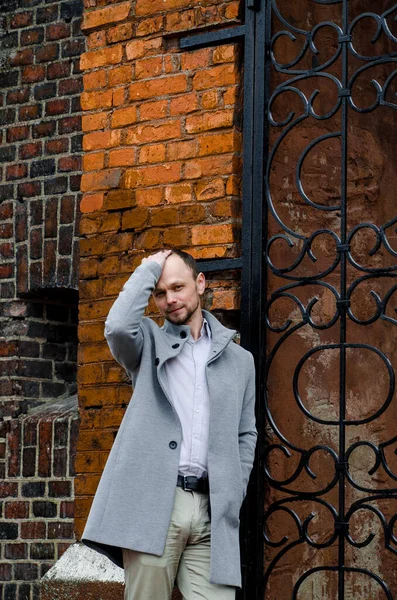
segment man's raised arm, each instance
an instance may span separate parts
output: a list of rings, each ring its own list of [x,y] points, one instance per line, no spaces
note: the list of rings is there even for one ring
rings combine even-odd
[[[105,323],[105,336],[112,354],[117,361],[129,372],[133,371],[139,364],[142,352],[143,342],[143,335],[141,329],[141,322],[151,294],[161,274],[166,259],[171,254],[171,250],[165,250],[143,259],[141,264],[135,271],[124,285],[122,290],[110,310]]]

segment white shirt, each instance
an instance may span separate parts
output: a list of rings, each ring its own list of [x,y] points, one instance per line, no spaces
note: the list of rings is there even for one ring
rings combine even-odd
[[[205,366],[208,359],[211,345],[211,334],[208,322],[204,320],[200,335],[196,342],[190,334],[178,356],[165,362],[165,370],[172,401],[182,426],[182,439],[179,468],[179,472],[184,475],[193,475],[199,477],[207,472],[209,425],[209,396],[205,370]]]

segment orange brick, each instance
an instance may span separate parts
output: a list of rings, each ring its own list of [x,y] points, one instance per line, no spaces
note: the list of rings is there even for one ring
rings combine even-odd
[[[79,270],[80,280],[92,278],[98,276],[98,262],[96,259],[86,258],[81,258],[79,265]]]
[[[198,140],[199,148],[199,156],[202,156],[214,154],[220,154],[228,152],[237,151],[240,149],[240,140],[236,133],[232,131],[228,132],[211,134],[200,136]]]
[[[137,122],[137,110],[135,106],[132,107],[124,108],[113,111],[111,123],[113,128],[119,127],[131,124]]]
[[[174,225],[179,222],[179,218],[178,207],[166,207],[156,208],[152,209],[152,226],[158,226]]]
[[[196,13],[193,9],[191,10],[186,10],[182,11],[172,12],[166,15],[165,22],[165,28],[166,32],[189,31],[196,28]]]
[[[109,148],[117,146],[120,144],[120,131],[117,130],[101,132],[103,131],[88,133],[83,137],[83,147],[84,151],[87,151],[105,148]]]
[[[227,249],[226,247],[218,246],[208,246],[203,248],[193,247],[189,248],[188,251],[195,259],[206,259],[223,257],[226,255]]]
[[[103,451],[110,450],[113,444],[114,438],[112,432],[108,431],[81,431],[79,435],[78,444],[78,450],[79,452],[96,450],[100,451],[101,450]]]
[[[226,186],[226,193],[229,195],[235,195],[240,196],[241,190],[241,177],[236,175],[232,175],[228,178]]]
[[[186,91],[188,83],[186,75],[178,74],[145,81],[141,81],[130,85],[129,92],[130,100],[134,101],[151,98],[154,98],[162,96],[167,96],[170,94],[174,94]]]
[[[84,113],[82,116],[82,128],[83,132],[97,130],[106,128],[107,124],[108,117],[108,113],[104,112],[99,113],[85,115]]]
[[[112,356],[110,352],[109,348],[106,342],[101,342],[103,343],[80,344],[79,349],[79,362],[85,364],[95,362],[100,362],[112,360]]]
[[[155,206],[161,204],[163,197],[163,188],[152,188],[150,189],[142,189],[136,191],[136,201],[138,205],[143,206]]]
[[[126,144],[141,144],[181,137],[181,124],[180,120],[170,120],[164,123],[151,124],[143,125],[139,125],[128,130],[126,137]]]
[[[93,69],[97,67],[101,67],[106,65],[117,64],[121,63],[122,59],[123,49],[121,44],[119,45],[111,46],[106,48],[82,54],[80,60],[80,66],[82,70],[86,70]]]
[[[180,214],[180,223],[194,223],[196,224],[205,221],[206,215],[206,211],[204,206],[200,204],[196,204],[188,206],[181,206],[179,216]]]
[[[169,54],[164,57],[164,69],[165,73],[174,73],[181,70],[181,66],[180,55],[178,54]]]
[[[165,11],[178,9],[183,8],[189,8],[195,4],[195,0],[150,0],[150,3],[146,0],[137,0],[136,5],[136,16],[141,16],[154,15],[161,12]]]
[[[212,309],[231,310],[238,310],[240,307],[240,295],[234,290],[214,290],[213,292]]]
[[[236,0],[238,1],[231,2],[226,8],[225,13],[225,17],[228,19],[235,19],[239,17],[240,3],[241,5],[240,0]]]
[[[211,54],[211,48],[205,48],[197,50],[190,52],[186,52],[182,54],[181,61],[181,66],[182,70],[192,70],[201,69],[205,67],[209,66],[210,62]]]
[[[201,97],[201,105],[203,109],[208,110],[218,108],[219,105],[218,90],[210,90],[208,91],[203,93]]]
[[[197,156],[197,139],[192,139],[194,140],[189,140],[177,142],[172,142],[167,144],[168,160],[179,160],[183,159],[190,158]]]
[[[233,226],[230,224],[221,224],[217,225],[199,225],[192,227],[192,244],[195,245],[220,244],[230,243],[235,241]]]
[[[107,32],[107,40],[109,44],[112,44],[120,41],[124,41],[133,37],[133,30],[132,23],[123,23],[111,28]]]
[[[83,31],[90,29],[98,28],[102,26],[125,20],[129,14],[131,6],[130,1],[121,3],[96,10],[84,13],[83,22],[81,27]]]
[[[113,90],[113,101],[112,99],[113,106],[119,106],[125,104],[125,101],[127,89],[126,87],[121,87],[123,88],[117,88]]]
[[[163,240],[164,238],[164,244],[167,246],[177,247],[184,246],[188,244],[189,232],[187,227],[168,227],[164,232]]]
[[[84,91],[103,88],[106,86],[107,79],[106,81],[106,70],[97,70],[92,72],[83,75]]]
[[[233,110],[227,109],[229,110],[221,110],[212,112],[208,112],[198,115],[191,115],[186,118],[186,131],[189,133],[196,133],[220,128],[229,127],[233,125],[234,114]]]
[[[144,167],[128,170],[125,174],[125,188],[131,188],[145,186],[152,186],[154,185],[171,183],[179,181],[181,177],[181,164],[176,162],[174,163]]]
[[[77,452],[75,459],[75,466],[76,472],[81,473],[102,473],[108,454],[100,452],[85,452],[81,453]]]
[[[94,171],[102,169],[104,165],[105,154],[102,152],[94,153],[83,154],[83,171]]]
[[[141,229],[147,225],[149,217],[149,210],[144,207],[136,207],[129,211],[124,212],[122,218],[122,230],[129,229]]]
[[[193,88],[199,90],[226,86],[235,84],[238,82],[239,78],[238,72],[235,65],[228,64],[226,65],[220,65],[196,72],[193,78]]]
[[[145,36],[151,34],[156,33],[161,31],[163,27],[163,17],[161,15],[145,19],[140,20],[137,26],[136,31],[136,36]]]
[[[227,199],[223,199],[215,202],[210,205],[210,214],[215,217],[224,217],[228,218],[232,217],[241,217],[241,203],[235,200]]]
[[[98,341],[102,341],[104,338],[104,327],[103,323],[85,323],[79,322],[79,331],[78,335],[80,343],[81,342]],[[86,282],[81,281],[80,285]]]
[[[81,201],[80,206],[80,211],[83,213],[89,213],[101,209],[103,205],[104,195],[103,193],[98,193],[94,194],[88,194],[84,195]]]
[[[91,495],[95,494],[97,488],[100,480],[100,475],[95,474],[81,474],[76,477],[75,484],[75,492],[76,496],[84,494],[87,495]],[[84,523],[80,523],[80,527],[79,528],[82,535]],[[75,527],[77,533],[78,522],[76,528],[76,519],[75,521]]]
[[[134,149],[128,148],[130,149],[120,149],[112,150],[109,154],[109,164],[108,162],[109,167],[126,166],[132,166],[136,164],[136,160],[135,153]]]
[[[170,114],[172,115],[187,114],[194,111],[198,109],[198,99],[196,93],[190,93],[188,94],[179,96],[171,99],[170,104]]]
[[[108,210],[114,210],[133,207],[136,203],[134,192],[132,190],[118,189],[108,191],[105,201],[105,208]]]
[[[107,189],[115,188],[119,183],[121,176],[121,169],[107,169],[100,172],[90,173],[83,173],[81,181],[81,191],[89,191]]]
[[[106,31],[97,31],[92,33],[87,36],[87,47],[90,49],[94,49],[105,46],[106,42]]]
[[[163,72],[163,57],[161,56],[142,59],[137,61],[135,69],[135,78],[139,80],[140,79],[145,79],[155,77],[159,75]]]
[[[123,275],[121,276],[111,277],[106,279],[104,283],[104,296],[117,296],[120,292],[124,284],[128,279],[130,275]],[[106,404],[114,404],[118,402],[119,398],[119,389],[114,390],[116,393],[111,395],[111,397],[107,398]]]
[[[83,110],[94,110],[102,108],[111,107],[112,105],[112,91],[110,90],[108,91],[101,91],[83,92],[81,95],[81,106]]]
[[[122,65],[124,66],[117,67],[108,71],[108,76],[109,86],[116,86],[121,84],[130,82],[132,78],[132,65]]]
[[[181,203],[188,202],[192,201],[192,185],[187,183],[183,183],[165,187],[165,198],[168,203]]]
[[[105,318],[107,315],[113,303],[112,300],[94,300],[96,301],[85,302],[81,302],[79,306],[79,315],[83,319],[88,319],[95,320],[99,318]]]
[[[146,120],[155,120],[163,118],[167,115],[168,100],[161,100],[159,101],[155,101],[143,103],[139,106],[139,113],[141,121]]]
[[[148,55],[160,53],[163,44],[163,40],[161,36],[147,40],[134,40],[126,44],[126,54],[128,60],[134,60]]]
[[[103,292],[103,284],[102,280],[95,279],[90,281],[84,281],[80,282],[79,289],[80,298],[85,300],[90,299],[101,297]],[[103,338],[103,334],[101,340],[101,342]]]
[[[154,229],[152,228],[144,232],[135,238],[135,248],[139,249],[140,248],[144,249],[148,251],[152,250],[163,247],[163,241],[162,237],[163,229]]]
[[[232,44],[228,44],[224,45],[218,46],[213,50],[212,60],[213,64],[231,62],[236,58],[236,51],[237,47]]]
[[[194,160],[190,160],[185,163],[184,172],[184,178],[189,179],[195,179],[199,177],[232,173],[235,169],[233,158],[233,155],[227,154],[223,155],[214,155],[208,158],[202,158]]]
[[[237,101],[238,93],[239,95],[240,87],[238,86],[233,86],[224,91],[223,94],[223,99],[225,107],[229,105],[235,105]]]
[[[155,144],[151,145],[145,146],[139,151],[139,163],[153,163],[164,162],[166,154],[166,149],[164,144]]]

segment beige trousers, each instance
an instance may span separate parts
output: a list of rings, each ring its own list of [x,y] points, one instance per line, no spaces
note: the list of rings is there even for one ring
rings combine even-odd
[[[184,600],[235,600],[235,587],[216,585],[209,583],[210,560],[210,523],[208,515],[208,495],[184,490],[177,486],[174,506],[164,552],[161,557],[124,549],[123,556],[125,575],[125,600],[171,600],[175,579]]]

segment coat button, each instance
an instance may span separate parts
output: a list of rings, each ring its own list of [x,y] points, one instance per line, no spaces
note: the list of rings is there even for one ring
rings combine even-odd
[[[155,365],[158,366],[160,361],[159,358],[156,358],[154,362]]]
[[[172,347],[174,349],[176,349],[181,345],[177,343],[175,344],[173,344]]]
[[[184,339],[185,337],[186,339],[187,335],[186,331],[181,331],[180,336],[180,337]]]
[[[173,450],[177,448],[177,442],[175,441],[171,441],[169,444],[169,448]]]

